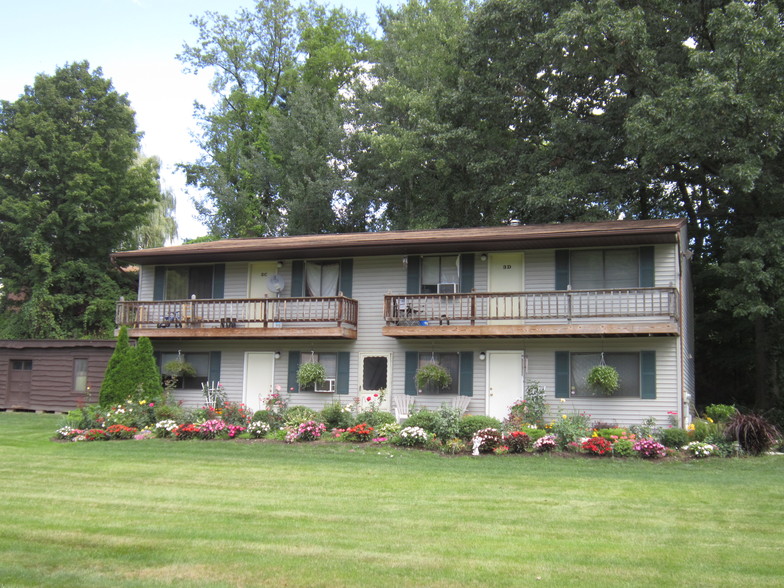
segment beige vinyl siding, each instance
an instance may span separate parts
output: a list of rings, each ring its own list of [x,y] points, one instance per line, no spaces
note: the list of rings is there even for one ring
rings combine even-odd
[[[657,245],[654,249],[654,272],[655,270],[654,283],[655,287],[679,287],[679,269],[677,261],[678,250],[678,246],[674,244],[667,244],[665,245]]]
[[[592,422],[598,421],[621,425],[641,424],[648,417],[654,417],[658,424],[665,426],[668,420],[668,411],[678,411],[678,368],[677,364],[678,338],[648,338],[646,339],[582,340],[574,339],[562,340],[532,341],[526,349],[528,364],[527,382],[537,381],[546,387],[550,418],[556,418],[563,413],[585,412],[590,415]],[[635,351],[652,350],[656,352],[656,399],[646,399],[622,397],[617,398],[609,397],[605,398],[573,397],[562,403],[555,396],[555,351],[568,351],[573,352],[588,351],[597,352],[608,351]]]
[[[248,297],[248,262],[232,262],[225,264],[224,299],[242,299]]]
[[[151,301],[154,297],[154,284],[155,266],[142,266],[139,273],[139,281],[138,300],[143,301]]]
[[[525,287],[526,291],[551,291],[555,290],[555,254],[554,250],[533,250],[525,252]]]

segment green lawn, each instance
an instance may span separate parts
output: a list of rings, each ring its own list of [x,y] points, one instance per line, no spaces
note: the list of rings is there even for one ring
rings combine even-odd
[[[780,586],[784,572],[783,546],[784,456],[680,462],[525,456],[446,457],[424,452],[334,443],[287,445],[269,442],[141,441],[77,443],[50,442],[61,417],[0,412],[0,586],[364,586]]]

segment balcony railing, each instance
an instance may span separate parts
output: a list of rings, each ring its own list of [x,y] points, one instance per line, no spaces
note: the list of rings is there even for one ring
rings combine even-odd
[[[358,301],[341,296],[329,297],[268,298],[256,299],[203,299],[152,301],[119,301],[116,308],[116,325],[139,329],[160,328],[261,328],[295,326],[299,327],[318,326],[357,327]]]
[[[494,293],[398,295],[385,295],[384,314],[388,326],[425,326],[461,324],[490,324],[503,321],[550,322],[569,322],[583,320],[600,319],[615,322],[627,319],[678,320],[678,297],[676,288],[635,288],[618,290],[582,290]]]

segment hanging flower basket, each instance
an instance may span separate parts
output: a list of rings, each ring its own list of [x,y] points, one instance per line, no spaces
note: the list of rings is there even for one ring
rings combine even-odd
[[[193,377],[197,373],[194,367],[186,361],[182,359],[178,359],[167,362],[162,369],[163,373],[168,376],[179,377]]]
[[[415,379],[418,389],[423,389],[430,385],[439,389],[444,389],[449,387],[452,382],[451,376],[446,369],[434,363],[430,363],[419,368],[415,375]]]
[[[297,381],[300,386],[303,387],[313,384],[318,384],[324,381],[326,377],[326,372],[324,366],[317,362],[308,362],[300,365],[300,366],[297,372]]]
[[[591,368],[586,377],[586,383],[595,391],[606,396],[611,396],[620,389],[620,378],[618,372],[614,367],[606,365],[598,365]]]

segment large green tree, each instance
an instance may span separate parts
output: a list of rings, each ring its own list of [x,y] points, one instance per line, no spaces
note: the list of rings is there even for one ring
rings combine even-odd
[[[241,9],[234,18],[211,11],[193,21],[199,32],[198,44],[186,45],[179,57],[191,71],[208,70],[215,74],[211,86],[217,101],[212,108],[196,105],[202,131],[199,143],[204,155],[197,161],[183,165],[189,184],[198,188],[203,195],[196,207],[213,235],[224,237],[261,236],[289,232],[319,232],[334,229],[339,222],[339,206],[344,178],[341,169],[343,120],[339,107],[340,91],[359,71],[359,65],[369,39],[363,18],[339,9],[328,10],[314,3],[295,8],[288,0],[262,0],[251,9]],[[297,144],[303,138],[308,146]]]
[[[784,261],[774,246],[784,211],[782,154],[784,75],[781,2],[714,1],[710,2],[643,2],[539,0],[489,0],[476,13],[467,42],[466,97],[474,109],[468,123],[483,132],[484,146],[475,154],[477,169],[484,169],[491,193],[523,220],[557,220],[591,218],[682,216],[688,219],[697,282],[699,389],[703,399],[719,387],[726,399],[763,406],[772,404],[782,339],[775,326],[780,317],[773,284]]]
[[[86,61],[59,68],[54,75],[40,74],[16,102],[0,101],[0,276],[5,294],[13,294],[14,301],[4,299],[3,336],[52,338],[105,334],[114,327],[114,303],[129,285],[121,274],[109,266],[109,252],[130,238],[160,201],[157,160],[138,158],[140,137],[128,99],[115,91],[110,80],[104,79],[100,69],[91,71]]]

